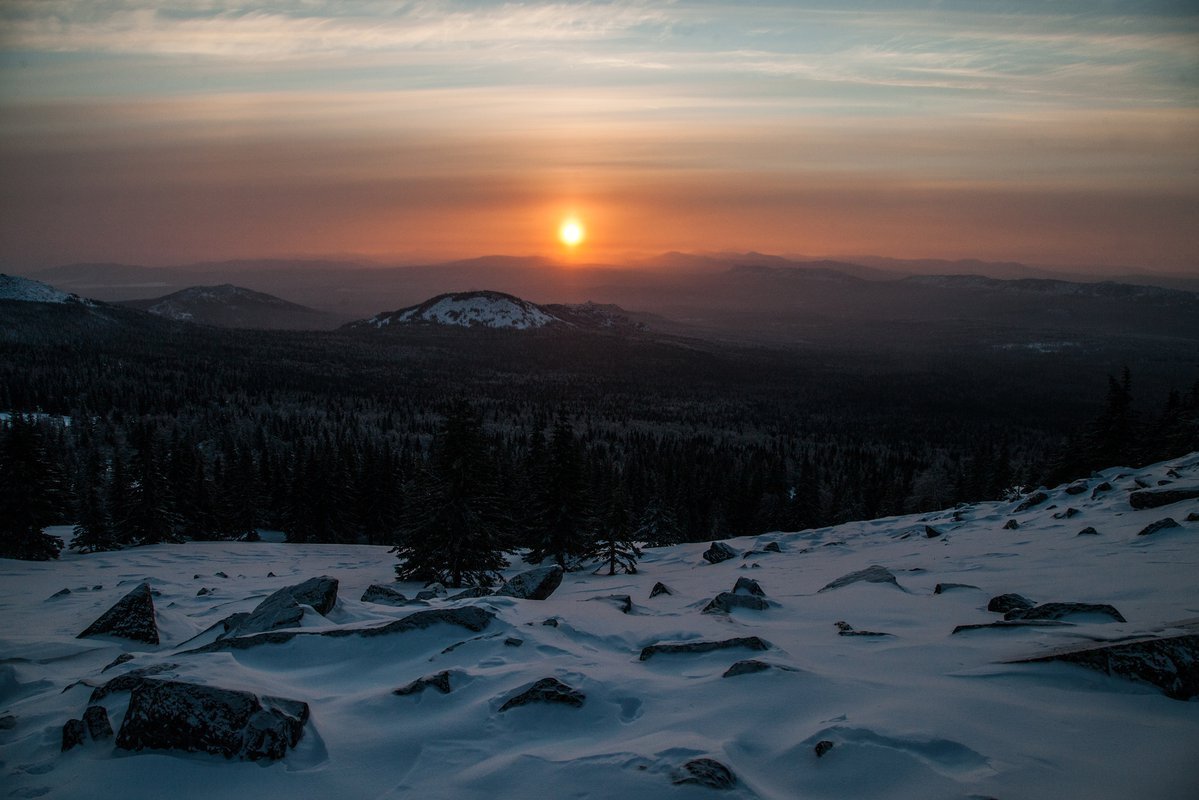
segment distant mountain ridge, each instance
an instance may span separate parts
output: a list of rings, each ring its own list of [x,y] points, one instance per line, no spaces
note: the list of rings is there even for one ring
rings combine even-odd
[[[609,304],[604,305],[592,303],[539,305],[504,292],[482,290],[448,293],[436,296],[418,305],[378,314],[371,318],[350,323],[344,327],[351,329],[383,328],[417,325],[436,325],[454,327],[529,330],[556,326],[592,329],[641,329],[644,325],[632,322],[620,307]]]
[[[264,293],[227,283],[214,286],[194,286],[158,298],[124,301],[119,304],[172,320],[233,328],[302,330],[332,329],[339,320],[329,314]]]
[[[89,306],[95,305],[94,301],[75,294],[61,291],[45,283],[32,279],[4,274],[0,273],[0,300],[61,304],[77,304]]]

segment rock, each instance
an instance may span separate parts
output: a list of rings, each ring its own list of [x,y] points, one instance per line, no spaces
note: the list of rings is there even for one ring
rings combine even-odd
[[[769,608],[769,602],[762,597],[750,594],[736,594],[728,592],[722,592],[710,601],[701,613],[709,613],[730,612],[736,608],[743,608],[753,610],[765,610]]]
[[[858,582],[889,583],[898,586],[895,576],[886,568],[876,565],[847,574],[829,583],[818,591],[822,592],[839,588]]]
[[[101,670],[101,673],[107,672],[110,669],[133,660],[134,656],[128,653],[123,653],[118,656]]]
[[[1053,519],[1069,519],[1081,513],[1077,508],[1069,507],[1063,511],[1053,515]]]
[[[224,579],[228,579],[228,575],[222,571],[219,571],[215,573],[215,577],[219,577]]]
[[[380,584],[371,584],[359,599],[363,602],[397,606],[406,604],[410,601],[405,595],[391,587]]]
[[[726,678],[766,671],[772,669],[772,665],[766,663],[755,659],[746,659],[734,663],[723,673],[722,677]]]
[[[821,740],[815,745],[814,750],[817,757],[821,758],[834,747],[834,743],[828,740]]]
[[[1154,638],[1062,652],[1018,660],[1010,663],[1029,663],[1057,661],[1077,664],[1112,676],[1153,685],[1161,689],[1169,698],[1186,701],[1199,696],[1199,634],[1186,634],[1177,636]]]
[[[134,689],[116,743],[119,748],[129,750],[156,749],[211,753],[244,760],[277,760],[298,743],[309,715],[308,704],[299,701],[257,696],[248,692],[174,681],[149,680]]]
[[[733,594],[748,594],[760,597],[765,597],[766,595],[764,591],[756,580],[743,577],[739,577],[733,589]]]
[[[91,737],[95,742],[113,737],[113,731],[105,707],[97,705],[91,705],[86,710],[83,716],[83,721]]]
[[[518,638],[512,637],[507,637],[504,641],[504,646],[515,647],[519,647],[524,645],[524,641]]]
[[[63,726],[62,731],[61,752],[66,752],[77,746],[84,744],[85,740],[86,729],[83,721],[78,719],[70,719]]]
[[[1073,627],[1072,623],[1056,620],[1003,620],[989,623],[966,624],[955,626],[951,634],[984,629],[1008,629],[1038,627]]]
[[[155,619],[154,606],[149,583],[142,583],[118,601],[76,638],[84,638],[100,635],[107,635],[157,645],[160,641]]]
[[[771,552],[778,553],[782,551],[778,542],[769,542],[764,547],[764,552]]]
[[[1087,491],[1088,485],[1087,481],[1083,480],[1079,480],[1071,484],[1064,489],[1065,493],[1072,496],[1081,494]]]
[[[1097,485],[1093,490],[1091,494],[1092,500],[1101,494],[1112,490],[1112,485],[1105,481]]]
[[[548,618],[542,621],[541,625],[555,628],[559,627],[559,620],[556,618]]]
[[[623,595],[615,594],[613,595],[592,597],[587,599],[590,601],[601,601],[608,602],[616,606],[622,613],[627,614],[631,612],[633,605],[630,595]]]
[[[513,708],[534,703],[565,704],[574,707],[581,707],[585,701],[585,694],[552,677],[540,679],[530,687],[509,699],[500,707],[499,711],[504,712]]]
[[[476,598],[490,596],[493,594],[493,590],[484,587],[474,586],[453,594],[448,599],[452,601],[454,600]]]
[[[415,596],[415,600],[429,600],[442,598],[447,595],[447,591],[444,585],[440,583],[434,583],[429,585],[426,589],[419,591]]]
[[[203,587],[197,591],[196,596],[205,596],[210,594],[213,590]]]
[[[1088,526],[1078,532],[1077,536],[1092,535],[1098,535],[1098,531],[1092,526]]]
[[[1014,530],[1019,528],[1019,522],[1015,519],[1010,519],[1004,524],[1003,529],[1008,530]]]
[[[233,637],[265,632],[281,628],[295,627],[303,617],[303,605],[311,606],[318,614],[325,615],[331,611],[336,601],[338,585],[337,579],[325,576],[309,579],[299,584],[279,589],[260,602],[251,612],[228,629],[222,637]]]
[[[1018,609],[1027,609],[1032,608],[1035,604],[1030,600],[1018,594],[1012,593],[1008,593],[991,598],[988,603],[987,610],[992,612],[1005,613]]]
[[[890,636],[891,634],[881,632],[869,631],[862,631],[856,630],[850,625],[842,620],[834,623],[839,630],[839,635],[844,636],[879,637]]]
[[[1145,480],[1139,477],[1134,479],[1134,485],[1139,489],[1145,489],[1149,488],[1150,484]]]
[[[420,678],[404,686],[393,691],[394,695],[406,696],[422,692],[427,688],[433,688],[443,694],[449,694],[452,690],[449,671],[443,671],[434,675]]]
[[[1194,487],[1150,490],[1132,492],[1129,497],[1129,503],[1133,508],[1138,510],[1155,508],[1192,499],[1199,498],[1199,485]]]
[[[521,573],[513,577],[503,586],[495,592],[495,596],[507,596],[520,599],[543,600],[549,597],[560,585],[564,575],[564,571],[560,565],[541,567]]]
[[[935,586],[933,594],[939,595],[951,590],[962,589],[966,589],[979,590],[979,587],[970,584],[952,583],[939,583]]]
[[[13,714],[6,714],[4,715],[0,715],[0,730],[11,730],[16,727],[17,719]]]
[[[737,782],[736,777],[729,768],[720,762],[709,758],[698,758],[684,764],[681,770],[677,771],[672,781],[675,785],[693,784],[721,790],[728,790],[733,788]]]
[[[671,595],[674,593],[666,586],[660,582],[656,582],[651,591],[649,597],[652,598],[662,594]]]
[[[267,577],[271,577],[272,578],[277,577],[275,573],[273,571],[269,571],[267,575]]]
[[[710,548],[703,553],[702,558],[712,564],[716,564],[733,558],[738,554],[733,549],[723,542],[712,542]]]
[[[1150,524],[1137,533],[1138,536],[1146,536],[1154,534],[1164,530],[1181,527],[1173,518],[1167,517]]]
[[[1046,492],[1038,490],[1025,498],[1022,502],[1014,508],[1012,513],[1021,513],[1030,509],[1048,500],[1049,496]]]
[[[924,525],[924,536],[929,539],[941,537],[942,532],[930,525]]]
[[[645,661],[656,655],[703,653],[732,648],[743,648],[760,651],[768,650],[771,645],[757,636],[732,638],[718,641],[696,641],[677,643],[657,643],[643,648],[638,660]]]
[[[139,686],[150,676],[160,674],[175,669],[177,664],[164,662],[140,668],[133,669],[128,672],[111,679],[99,687],[95,687],[89,699],[89,704],[95,704],[109,695],[119,692],[130,692]]]
[[[71,590],[68,588],[63,588],[50,596],[47,600],[51,600],[71,594]]]
[[[1119,611],[1109,604],[1095,604],[1072,602],[1052,602],[1043,604],[1027,609],[1012,609],[1005,613],[1005,620],[1059,620],[1069,616],[1084,614],[1097,614],[1109,617],[1118,622],[1123,622],[1127,621]]]
[[[1190,512],[1185,519],[1188,522],[1199,522],[1199,512]]]

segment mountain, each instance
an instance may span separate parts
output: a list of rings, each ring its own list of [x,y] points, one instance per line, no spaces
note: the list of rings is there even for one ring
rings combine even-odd
[[[406,326],[434,325],[455,327],[527,330],[558,326],[602,330],[636,330],[644,327],[643,323],[633,323],[619,306],[590,303],[539,305],[509,294],[493,291],[471,291],[438,295],[418,305],[379,314],[369,319],[350,323],[345,328],[384,328]]]
[[[155,315],[174,320],[231,328],[299,330],[318,330],[331,329],[343,320],[333,315],[287,301],[277,297],[230,284],[213,286],[194,286],[157,298],[123,301],[121,305],[146,311]]]
[[[85,554],[68,551],[55,563],[0,561],[0,603],[6,617],[1,749],[11,796],[84,800],[100,786],[120,786],[123,800],[159,797],[167,775],[180,800],[246,795],[265,800],[306,797],[526,797],[585,797],[790,800],[794,798],[1194,797],[1199,653],[1194,574],[1199,558],[1199,523],[1187,519],[1194,500],[1148,508],[1134,500],[1145,485],[1185,491],[1199,485],[1199,453],[1140,469],[1116,468],[1033,494],[939,511],[724,540],[735,557],[708,564],[707,542],[646,549],[633,576],[568,572],[544,600],[428,591],[423,601],[404,601],[426,588],[423,582],[396,582],[388,546],[283,544],[270,532],[259,542],[203,541]],[[136,589],[146,575],[160,642],[152,645],[108,636],[75,638],[108,608]],[[267,633],[218,637],[232,614],[255,612],[269,594],[295,611]],[[103,708],[117,737],[80,733],[76,749],[60,753],[64,723],[98,715]],[[280,759],[247,763],[207,752],[275,738]],[[214,709],[195,703],[173,716],[147,701],[195,684]],[[294,587],[318,575],[326,592],[296,603]],[[550,677],[569,687],[514,701]],[[223,713],[224,689],[251,709],[238,715]],[[272,735],[286,714],[294,737]],[[723,778],[727,792],[694,782]],[[529,568],[513,558],[508,579]],[[163,724],[140,742],[148,720]]]
[[[35,280],[0,273],[0,300],[5,300],[27,302],[61,304],[75,304],[89,306],[95,305],[93,301],[74,294],[61,291],[48,284]]]

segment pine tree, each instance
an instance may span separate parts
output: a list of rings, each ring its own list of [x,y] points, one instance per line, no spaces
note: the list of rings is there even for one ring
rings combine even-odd
[[[468,406],[460,405],[451,409],[434,440],[430,463],[412,483],[395,549],[399,562],[395,570],[400,579],[434,581],[456,587],[467,585],[490,586],[506,564],[504,551],[512,520],[505,511],[503,499],[496,489],[496,477],[478,416]]]
[[[533,545],[525,559],[531,563],[537,563],[549,557],[566,570],[574,569],[591,550],[591,513],[585,478],[583,453],[571,426],[559,417],[550,441],[544,482],[536,498],[536,507],[530,515],[533,526],[531,533]]]
[[[0,441],[0,556],[30,560],[46,560],[57,558],[63,546],[62,539],[45,533],[43,529],[55,521],[65,500],[64,485],[60,471],[47,454],[42,434],[33,420],[16,414],[11,419]]]
[[[655,495],[646,506],[637,522],[633,538],[650,547],[668,546],[682,542],[682,532],[678,519],[671,505]]]
[[[636,565],[641,553],[634,540],[633,530],[623,488],[616,482],[610,493],[605,521],[592,541],[592,551],[590,557],[598,561],[596,573],[606,570],[608,575],[615,575],[618,571],[636,575]]]
[[[138,447],[132,465],[134,480],[130,485],[131,489],[127,509],[121,518],[126,534],[135,544],[144,545],[178,541],[178,518],[171,507],[170,489],[164,473],[156,439],[152,430],[147,426],[138,432]]]
[[[71,548],[83,552],[91,552],[113,550],[119,548],[108,511],[106,500],[104,469],[100,455],[95,449],[89,453],[81,484],[78,491],[77,518]]]

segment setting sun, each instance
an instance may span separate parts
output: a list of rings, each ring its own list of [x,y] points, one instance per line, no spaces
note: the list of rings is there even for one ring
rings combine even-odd
[[[581,243],[585,237],[585,231],[581,223],[574,219],[570,219],[563,222],[559,230],[559,237],[563,244],[569,247],[573,247]]]

